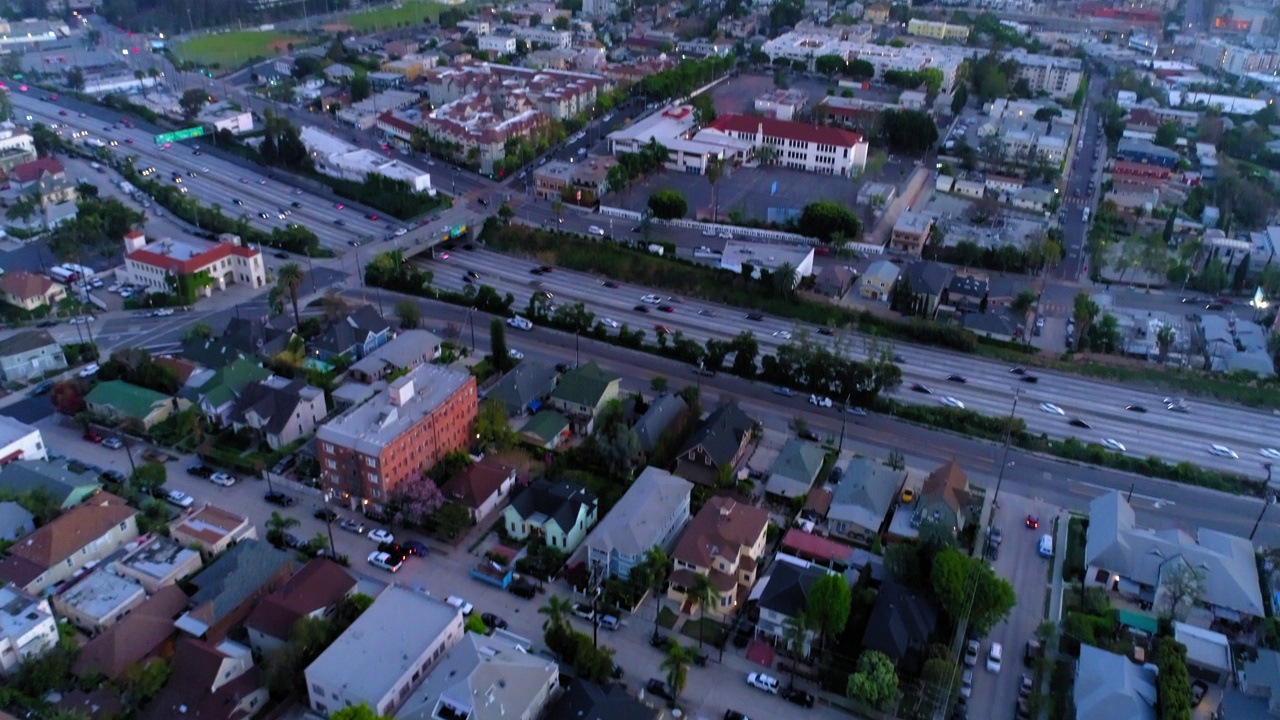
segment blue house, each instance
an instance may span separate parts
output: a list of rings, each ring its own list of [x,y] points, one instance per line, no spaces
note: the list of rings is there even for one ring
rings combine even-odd
[[[346,357],[352,361],[359,360],[387,343],[391,337],[391,324],[380,315],[372,306],[364,305],[345,316],[328,324],[321,333],[310,342],[310,348],[314,356],[323,361],[328,362],[339,357]]]
[[[1133,138],[1122,138],[1118,143],[1116,156],[1118,160],[1159,166],[1165,168],[1172,169],[1176,167],[1180,158],[1178,153],[1149,141]]]

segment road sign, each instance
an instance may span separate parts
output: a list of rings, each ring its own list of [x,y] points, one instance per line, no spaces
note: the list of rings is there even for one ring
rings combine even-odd
[[[170,133],[159,134],[155,136],[155,141],[157,145],[204,136],[205,132],[202,126],[189,128]]]

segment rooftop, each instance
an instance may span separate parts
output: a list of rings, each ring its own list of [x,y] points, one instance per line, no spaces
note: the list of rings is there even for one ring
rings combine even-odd
[[[41,432],[36,428],[11,417],[0,415],[0,448],[4,448],[11,444],[23,439],[32,434]],[[6,458],[0,458],[1,461]]]
[[[248,518],[206,503],[203,507],[175,522],[172,529],[187,537],[192,538],[209,545],[217,544],[227,536],[239,530],[249,522]]]
[[[550,688],[559,678],[559,667],[554,661],[527,652],[527,647],[500,635],[485,636],[467,632],[459,643],[446,652],[438,665],[406,702],[403,710],[397,716],[398,720],[431,720],[448,716],[449,711],[472,720],[501,720],[512,717],[526,717],[536,700],[547,701]]]
[[[773,270],[785,264],[789,264],[798,271],[815,253],[812,247],[797,247],[774,244],[750,242],[735,240],[727,240],[720,260],[721,266],[728,269],[739,268],[746,265],[754,265]]]
[[[145,592],[142,585],[133,580],[103,570],[89,573],[59,593],[59,602],[63,605],[76,608],[81,613],[90,618],[105,620],[133,598]]]
[[[198,551],[188,548],[165,536],[158,535],[130,555],[117,562],[142,575],[161,581],[170,576],[175,570],[191,561],[191,556],[198,555]]]
[[[899,215],[893,227],[894,233],[907,233],[918,235],[928,232],[933,221],[931,217],[924,213],[912,211],[903,211]]]
[[[768,511],[725,497],[716,496],[709,499],[688,524],[672,553],[672,557],[700,568],[710,568],[715,557],[735,558],[760,538],[770,520]]]
[[[682,504],[689,504],[693,483],[656,467],[649,466],[645,468],[622,497],[591,533],[586,542],[587,547],[611,550],[623,556],[639,556],[662,540],[666,525],[675,510]]]
[[[176,239],[166,238],[149,243],[143,247],[127,254],[127,258],[133,261],[179,274],[190,274],[233,256],[248,258],[260,255],[260,250],[242,246],[237,236],[224,236],[224,239],[216,243],[204,242],[187,238]]]
[[[0,357],[6,357],[53,345],[58,345],[57,341],[45,330],[29,330],[19,332],[0,341]]]
[[[43,601],[9,584],[0,585],[0,632],[5,638],[14,639],[24,636],[51,616],[50,612],[40,606]]]
[[[386,393],[380,393],[363,404],[351,408],[319,428],[317,438],[323,442],[333,442],[368,455],[378,455],[385,446],[427,416],[437,410],[441,404],[473,380],[471,375],[438,365],[425,364],[392,383]],[[398,390],[406,397],[402,402],[392,401]]]

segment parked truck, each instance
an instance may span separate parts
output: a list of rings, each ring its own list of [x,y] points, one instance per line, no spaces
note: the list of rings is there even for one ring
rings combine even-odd
[[[510,586],[514,579],[514,575],[510,567],[505,567],[491,560],[487,560],[480,563],[470,571],[471,576],[475,579],[505,590]]]

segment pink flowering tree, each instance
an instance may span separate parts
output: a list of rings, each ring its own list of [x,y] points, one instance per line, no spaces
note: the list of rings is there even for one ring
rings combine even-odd
[[[436,483],[425,476],[418,479],[406,481],[399,486],[392,495],[389,504],[393,521],[399,525],[410,525],[421,526],[438,509],[444,504],[444,497]]]

